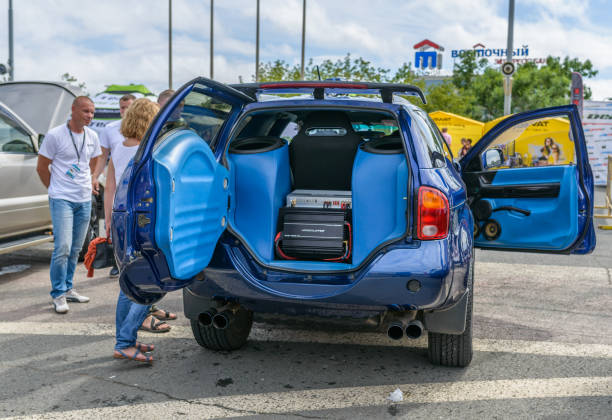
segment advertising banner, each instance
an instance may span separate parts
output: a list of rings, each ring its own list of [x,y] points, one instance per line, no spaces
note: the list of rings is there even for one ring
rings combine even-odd
[[[472,146],[479,140],[482,134],[484,123],[444,111],[434,111],[429,114],[440,130],[446,127],[452,139],[451,144],[451,150],[455,158],[460,157],[460,150],[463,146],[461,142],[461,138],[472,139]]]
[[[585,135],[590,164],[593,172],[595,185],[606,185],[607,177],[607,158],[612,155],[612,101],[584,101],[583,116],[583,128]]]
[[[550,159],[549,164],[566,164],[574,162],[574,144],[569,135],[570,126],[569,121],[565,118],[545,118],[533,121],[525,126],[519,125],[516,127],[522,131],[517,134],[514,143],[515,153],[520,154],[524,165],[529,166],[541,165],[543,163],[538,161],[543,154]],[[563,158],[555,163],[552,162],[552,158],[543,149],[547,143],[547,139],[552,139],[552,143],[556,144]],[[503,116],[483,124],[483,135],[500,122],[509,116]]]

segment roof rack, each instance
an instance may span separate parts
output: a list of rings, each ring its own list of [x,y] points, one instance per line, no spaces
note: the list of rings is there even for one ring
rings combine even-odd
[[[229,85],[233,88],[242,92],[256,100],[259,92],[266,90],[282,90],[289,91],[303,89],[313,89],[313,95],[314,99],[320,100],[324,99],[324,94],[326,89],[341,90],[371,90],[378,91],[384,103],[392,103],[392,98],[394,93],[401,93],[419,97],[425,105],[427,102],[425,96],[421,89],[417,86],[404,84],[381,83],[359,82],[332,81],[284,81],[280,82],[267,82],[255,83],[235,84]]]

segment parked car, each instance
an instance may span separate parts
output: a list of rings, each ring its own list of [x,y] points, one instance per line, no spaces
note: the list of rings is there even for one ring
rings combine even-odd
[[[25,81],[0,83],[0,176],[3,181],[0,186],[0,253],[6,253],[53,240],[50,234],[51,224],[47,190],[40,181],[36,170],[38,150],[46,132],[51,128],[64,123],[70,118],[72,103],[75,97],[82,94],[81,90],[66,83],[56,82],[40,82]],[[84,247],[85,251],[90,240],[94,237],[97,226],[96,216],[98,212],[92,211],[92,220]]]
[[[309,317],[378,324],[391,339],[416,338],[427,330],[429,359],[435,364],[466,367],[472,359],[474,247],[513,251],[584,254],[594,250],[593,209],[593,181],[576,106],[561,106],[514,115],[502,121],[481,139],[462,160],[455,163],[440,133],[425,111],[402,97],[409,94],[426,101],[422,92],[414,86],[355,82],[291,82],[227,85],[199,77],[181,88],[160,112],[119,184],[113,208],[112,231],[122,290],[136,302],[153,304],[170,291],[183,289],[184,308],[197,342],[208,349],[232,350],[246,344],[254,315]],[[529,126],[557,116],[570,122],[576,160],[567,165],[509,168],[498,146],[512,141]]]

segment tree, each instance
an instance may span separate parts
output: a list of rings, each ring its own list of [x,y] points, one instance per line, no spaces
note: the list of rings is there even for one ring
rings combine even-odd
[[[428,112],[443,110],[483,121],[490,120],[503,115],[504,92],[503,87],[503,76],[497,67],[492,67],[487,59],[477,59],[475,51],[467,51],[454,66],[452,77],[445,81],[426,83],[424,78],[415,72],[411,63],[404,63],[393,73],[388,69],[374,66],[362,57],[354,58],[349,54],[335,61],[327,59],[316,66],[311,58],[305,68],[305,80],[332,79],[410,84],[420,87],[426,95],[428,103],[424,106],[415,97],[407,97],[411,101],[422,107]],[[598,72],[589,60],[582,62],[575,58],[547,57],[545,65],[539,66],[532,62],[519,65],[513,77],[513,87],[512,110],[516,112],[570,103],[571,72],[577,71],[586,79],[594,77]],[[299,80],[300,70],[298,65],[291,65],[282,60],[260,64],[260,81]],[[585,99],[589,99],[592,91],[585,85]]]
[[[89,95],[87,92],[86,83],[84,82],[78,82],[78,79],[74,76],[67,72],[61,75],[61,80],[67,82],[72,85],[77,87],[82,90],[88,97]]]

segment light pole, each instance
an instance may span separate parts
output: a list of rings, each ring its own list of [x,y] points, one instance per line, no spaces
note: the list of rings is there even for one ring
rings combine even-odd
[[[506,63],[513,63],[513,36],[514,14],[514,0],[509,0],[508,28],[507,41],[507,48]],[[512,74],[509,74],[504,77],[504,115],[511,115],[512,84]]]
[[[9,39],[8,37],[9,45],[9,57],[8,61],[9,73],[9,81],[14,81],[14,62],[13,39],[13,13],[12,0],[9,0],[8,20],[9,32]]]
[[[256,0],[256,45],[255,58],[256,64],[255,77],[255,81],[258,82],[259,80],[259,56],[260,34],[260,0]]]
[[[305,49],[305,41],[306,19],[306,0],[303,0],[303,9],[302,30],[302,36],[301,57],[301,65],[300,76],[301,80],[304,80],[304,71]]]
[[[214,13],[213,15],[214,5],[214,0],[210,0],[210,79],[214,79],[214,30],[213,21]]]
[[[169,89],[172,89],[172,0],[169,0],[169,11],[168,18],[169,16],[168,31],[168,61],[169,65],[168,70],[169,71],[168,78],[168,83]]]

